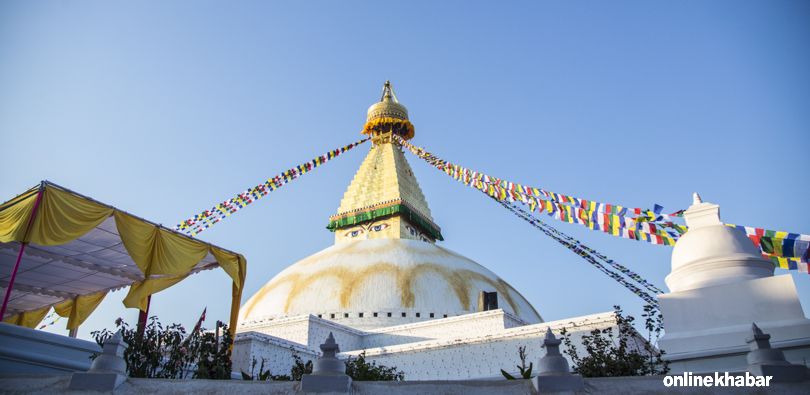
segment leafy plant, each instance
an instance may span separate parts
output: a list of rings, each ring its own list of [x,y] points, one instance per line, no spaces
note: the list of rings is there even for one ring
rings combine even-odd
[[[531,374],[533,367],[533,363],[530,363],[528,369],[525,364],[526,358],[526,346],[521,346],[523,347],[519,347],[519,357],[521,361],[521,365],[517,365],[517,367],[520,371],[523,379],[531,379]],[[512,376],[501,368],[501,371],[505,378],[509,380],[515,380],[516,378]]]
[[[350,357],[344,361],[346,368],[346,374],[351,377],[353,381],[400,381],[404,380],[404,371],[397,372],[395,367],[388,367],[384,365],[376,365],[375,361],[368,363],[365,358],[367,353],[364,351],[356,358]],[[311,360],[304,363],[303,361],[294,350],[292,350],[294,361],[290,377],[294,381],[301,381],[303,374],[312,374],[313,363]]]
[[[562,331],[563,339],[567,349],[565,353],[569,355],[574,363],[573,371],[580,374],[584,377],[604,377],[658,375],[669,373],[669,362],[662,359],[665,352],[656,348],[663,326],[662,316],[651,306],[645,306],[645,326],[648,331],[647,342],[638,342],[637,333],[632,325],[635,318],[631,316],[624,317],[620,306],[614,306],[618,331],[616,336],[613,332],[613,327],[592,330],[589,335],[584,335],[581,340],[586,352],[585,357],[580,357],[576,347],[572,342],[570,333],[565,327]]]
[[[669,365],[669,361],[662,359],[666,352],[657,348],[663,328],[663,318],[659,311],[650,305],[645,305],[644,308],[645,313],[641,316],[645,318],[645,327],[648,331],[647,340],[643,348],[648,357],[648,361],[645,366],[644,375],[666,375],[670,370]]]
[[[291,348],[294,361],[290,376],[293,381],[301,381],[304,374],[311,374],[313,369],[313,362],[310,360],[305,363],[302,360],[295,351],[295,350]]]
[[[344,362],[346,366],[346,374],[350,376],[353,381],[404,381],[404,371],[397,372],[395,367],[387,367],[383,365],[376,365],[376,360],[369,364],[365,359],[366,355],[365,349],[356,359],[350,357]]]
[[[192,340],[197,340],[189,342],[189,351],[196,357],[197,370],[195,371],[194,378],[225,380],[231,379],[232,366],[230,346],[233,342],[232,336],[226,325],[218,321],[215,332],[205,332],[202,328],[196,333],[192,333]],[[221,331],[222,334],[221,339],[219,334]]]
[[[264,365],[267,360],[263,357],[262,359],[258,374],[255,374],[255,367],[257,363],[257,359],[253,358],[251,368],[251,374],[249,375],[243,371],[241,373],[243,380],[252,381],[266,381],[270,380],[275,381],[291,381],[291,377],[286,375],[274,375],[268,370],[264,372]]]
[[[140,378],[186,378],[190,375],[194,378],[229,379],[232,366],[230,359],[230,347],[233,341],[227,326],[218,322],[217,326],[223,335],[220,339],[217,333],[204,332],[205,328],[200,328],[188,334],[181,324],[173,324],[165,328],[154,315],[142,329],[132,328],[120,318],[115,321],[116,326],[122,333],[123,339],[129,346],[124,352],[123,357],[127,365],[127,373],[129,377]],[[112,336],[114,332],[106,330],[90,332],[100,347],[106,339]]]

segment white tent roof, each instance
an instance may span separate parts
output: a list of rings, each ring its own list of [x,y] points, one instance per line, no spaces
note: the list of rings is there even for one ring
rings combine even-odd
[[[31,243],[25,248],[3,319],[22,313],[48,308],[67,300],[89,295],[114,291],[145,280],[144,274],[127,252],[117,230],[114,217],[110,216],[99,225],[84,235],[73,241],[56,246],[42,246]],[[18,242],[0,243],[0,295],[5,295],[15,263],[22,244]],[[220,267],[213,255],[209,252],[206,257],[187,273],[195,273]],[[152,279],[171,276],[151,275]],[[86,199],[93,200],[76,193],[70,192]]]

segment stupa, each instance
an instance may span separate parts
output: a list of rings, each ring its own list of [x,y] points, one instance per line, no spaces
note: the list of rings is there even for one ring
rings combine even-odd
[[[363,132],[373,140],[370,150],[344,195],[336,214],[330,218],[327,228],[335,233],[335,244],[288,267],[273,278],[242,306],[234,349],[234,370],[249,370],[253,360],[262,361],[275,374],[287,373],[293,362],[290,348],[304,359],[317,360],[320,342],[332,332],[342,351],[340,358],[365,352],[367,359],[404,369],[406,380],[455,379],[482,377],[503,378],[499,369],[514,367],[519,347],[527,347],[529,358],[538,359],[543,356],[540,346],[549,328],[556,332],[576,321],[584,331],[616,325],[613,312],[546,323],[531,304],[515,289],[487,268],[466,257],[437,245],[444,238],[396,136],[408,141],[416,135],[406,107],[399,102],[390,84],[386,81],[381,99],[369,108]],[[433,361],[443,361],[440,366],[433,366]]]
[[[462,315],[478,311],[479,292],[497,293],[497,306],[529,323],[540,323],[543,319],[518,291],[485,267],[457,253],[438,246],[435,242],[443,240],[440,227],[435,223],[424,195],[400,146],[392,136],[397,135],[406,140],[414,137],[414,128],[408,119],[408,111],[396,98],[390,83],[386,82],[381,100],[369,108],[364,133],[371,135],[373,145],[345,193],[336,215],[331,217],[327,228],[335,232],[335,245],[302,260],[281,272],[247,301],[241,311],[242,320],[272,319],[309,314],[358,329],[372,329]]]

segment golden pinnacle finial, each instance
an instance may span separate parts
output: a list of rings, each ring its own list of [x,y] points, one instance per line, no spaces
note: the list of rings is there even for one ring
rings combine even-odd
[[[389,80],[387,79],[384,85],[382,97],[380,101],[382,102],[387,101],[391,101],[392,97],[395,103],[398,103],[395,93],[394,93]]]
[[[384,85],[383,92],[380,102],[376,103],[369,108],[367,115],[367,122],[376,118],[385,117],[403,120],[408,120],[408,111],[398,100],[389,80],[386,80]]]
[[[384,142],[390,142],[393,134],[400,136],[406,141],[414,137],[414,130],[413,126],[408,119],[408,112],[405,106],[399,103],[389,80],[386,80],[383,90],[383,94],[381,100],[370,107],[367,113],[367,122],[362,133],[368,135],[373,138],[374,144],[380,144]],[[382,136],[387,133],[387,136]]]

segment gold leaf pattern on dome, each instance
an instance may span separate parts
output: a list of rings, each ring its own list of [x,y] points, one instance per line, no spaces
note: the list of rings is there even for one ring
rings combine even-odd
[[[244,318],[283,314],[301,314],[332,310],[358,310],[375,311],[404,308],[409,309],[475,311],[478,291],[497,291],[504,302],[504,309],[526,320],[543,322],[541,316],[513,287],[472,260],[432,244],[400,239],[376,239],[339,244],[298,262],[274,278],[245,303],[242,309]]]
[[[327,277],[333,277],[339,284],[340,309],[353,309],[352,298],[367,279],[373,275],[389,275],[394,276],[402,308],[415,308],[415,297],[412,282],[421,276],[434,274],[440,276],[451,287],[463,310],[471,311],[471,284],[472,280],[484,282],[496,289],[512,308],[517,313],[520,309],[508,291],[515,290],[501,279],[493,280],[479,273],[464,269],[451,270],[439,265],[431,263],[421,263],[405,268],[388,263],[380,262],[369,266],[354,269],[344,266],[329,267],[312,274],[293,273],[268,284],[259,291],[244,307],[247,316],[255,306],[256,302],[273,289],[287,283],[291,284],[292,288],[288,295],[285,303],[284,312],[289,314],[291,305],[301,293],[309,289],[315,281]]]

